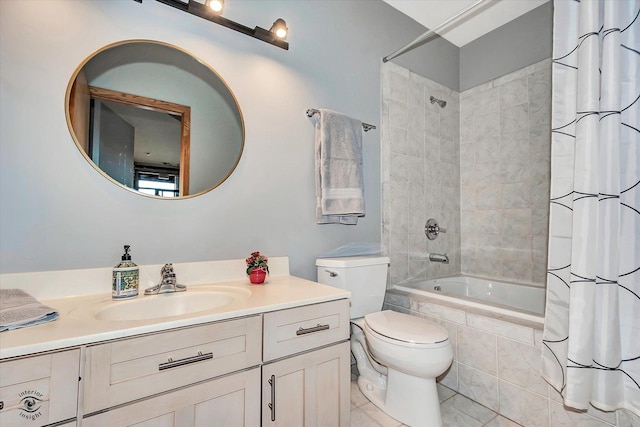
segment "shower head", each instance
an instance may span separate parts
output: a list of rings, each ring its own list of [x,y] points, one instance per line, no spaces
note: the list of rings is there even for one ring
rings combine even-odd
[[[430,96],[430,101],[432,104],[437,103],[441,108],[445,108],[445,107],[447,103],[446,101],[438,99],[433,96]]]

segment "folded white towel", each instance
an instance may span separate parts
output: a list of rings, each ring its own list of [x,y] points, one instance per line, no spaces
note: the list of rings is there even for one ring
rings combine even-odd
[[[0,332],[31,326],[47,322],[52,321],[58,318],[59,314],[55,309],[41,304],[37,300],[27,293],[18,289],[0,289]]]
[[[327,109],[321,109],[320,114],[316,115],[315,144],[316,218],[319,224],[335,223],[356,225],[358,216],[364,216],[365,212],[363,175],[362,168],[362,122]]]

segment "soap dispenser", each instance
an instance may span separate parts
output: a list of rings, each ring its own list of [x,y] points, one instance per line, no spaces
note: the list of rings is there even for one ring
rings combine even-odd
[[[112,299],[123,299],[135,297],[138,295],[139,282],[139,269],[137,265],[131,261],[131,256],[129,253],[130,245],[124,245],[124,253],[121,262],[113,268]]]

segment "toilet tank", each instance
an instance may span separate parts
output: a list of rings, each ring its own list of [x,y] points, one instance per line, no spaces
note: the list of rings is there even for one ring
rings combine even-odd
[[[351,291],[351,306],[350,315],[352,319],[358,318],[370,313],[380,311],[382,307],[385,294],[389,261],[389,257],[371,256],[360,256],[356,257],[324,258],[316,259],[317,275],[317,282],[346,290]]]

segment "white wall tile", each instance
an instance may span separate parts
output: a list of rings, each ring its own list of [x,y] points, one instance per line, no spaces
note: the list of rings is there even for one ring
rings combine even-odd
[[[501,190],[501,205],[503,209],[522,208],[527,208],[531,207],[531,186],[525,182],[519,182],[515,183],[503,183]]]
[[[500,89],[500,105],[502,109],[524,103],[528,102],[528,81],[527,77],[523,77],[498,86]]]
[[[461,326],[457,328],[458,334],[457,339],[458,349],[458,360],[459,362],[495,376],[497,375],[497,368],[496,335],[481,332],[475,329]]]
[[[502,207],[502,191],[501,187],[493,184],[485,184],[476,186],[476,195],[475,199],[476,209],[498,209]]]
[[[504,338],[498,338],[498,363],[499,367],[498,374],[499,378],[542,395],[547,395],[548,384],[544,381],[540,375],[541,369],[541,349],[536,347],[524,344]]]
[[[548,226],[550,135],[550,127],[546,119],[550,109],[550,60],[545,60],[495,80],[489,84],[463,92],[460,96],[461,113],[460,130],[466,151],[473,152],[474,170],[469,169],[471,154],[462,154],[460,162],[461,200],[462,209],[475,212],[476,227],[481,227],[481,210],[500,212],[500,230],[503,235],[517,235],[521,236],[546,235]],[[522,282],[543,286],[545,276],[543,260],[546,256],[546,248],[540,253],[541,246],[536,246],[536,261],[532,260],[532,243],[527,239],[518,240],[524,247],[509,246],[499,268],[486,265],[487,255],[478,255],[480,246],[472,247],[464,241],[473,235],[468,224],[461,236],[462,254],[461,265],[468,269],[465,273],[479,275],[490,274],[494,277],[507,280],[516,277]],[[484,106],[491,100],[492,107],[488,111]],[[495,99],[499,99],[500,109],[495,109]],[[489,187],[500,188],[500,196]],[[478,263],[477,256],[485,258]],[[517,266],[513,264],[514,260],[521,263]],[[523,275],[516,275],[519,270]]]
[[[458,391],[464,395],[481,404],[493,410],[497,411],[499,407],[498,388],[497,377],[485,373],[481,371],[459,363],[458,366]]]
[[[529,123],[529,104],[525,103],[522,104],[506,108],[501,111],[500,129],[502,135],[519,130],[528,129]]]
[[[390,99],[404,103],[407,103],[408,79],[409,81],[408,74],[400,74],[393,71],[389,73],[389,95]]]
[[[500,400],[499,413],[525,426],[536,427],[549,427],[549,400],[546,398],[504,381],[499,381],[499,396]]]

